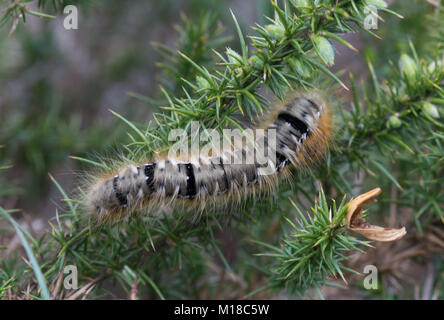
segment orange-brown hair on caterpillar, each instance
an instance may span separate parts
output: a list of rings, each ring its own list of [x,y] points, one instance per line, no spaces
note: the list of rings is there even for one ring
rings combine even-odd
[[[118,221],[136,212],[145,211],[156,213],[167,207],[180,205],[195,209],[200,212],[210,204],[220,208],[220,204],[231,203],[235,204],[250,196],[254,196],[273,191],[277,185],[279,177],[289,178],[291,167],[298,169],[305,169],[320,161],[327,150],[332,133],[332,122],[328,107],[319,94],[311,93],[294,93],[283,102],[276,105],[257,127],[268,133],[274,130],[276,137],[273,149],[275,156],[268,159],[266,165],[255,160],[251,163],[233,163],[232,158],[238,158],[251,151],[248,147],[224,150],[219,154],[188,159],[161,157],[142,163],[126,164],[114,173],[95,178],[87,190],[84,201],[88,211],[99,221]],[[255,140],[253,148],[255,152],[272,142],[266,136],[260,145]],[[273,169],[271,174],[260,174],[268,165]]]

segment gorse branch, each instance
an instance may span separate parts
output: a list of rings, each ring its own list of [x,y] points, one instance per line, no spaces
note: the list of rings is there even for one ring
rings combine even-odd
[[[369,68],[372,80],[373,99],[364,90],[362,99],[358,98],[359,94],[352,78],[354,101],[350,112],[341,112],[342,129],[338,136],[332,160],[336,165],[341,164],[355,165],[371,176],[375,176],[376,171],[407,194],[421,195],[422,201],[410,199],[405,203],[419,210],[419,216],[428,208],[432,208],[438,218],[444,217],[438,203],[444,199],[441,191],[442,179],[442,164],[444,136],[443,110],[444,98],[444,81],[443,56],[442,52],[432,59],[419,58],[411,45],[411,56],[405,53],[402,54],[397,65],[393,65],[393,72],[387,80],[379,82],[369,61]],[[396,179],[396,174],[390,167],[394,165],[391,161],[393,154],[404,169],[411,166],[411,171],[404,171]],[[423,180],[422,191],[418,192],[418,185],[414,177],[428,177]],[[352,186],[348,185],[346,189],[351,190]],[[432,197],[426,196],[431,191]],[[344,187],[344,179],[340,182]],[[424,204],[418,208],[419,202]]]
[[[273,264],[268,275],[270,283],[267,288],[280,290],[285,289],[289,294],[296,293],[303,295],[309,289],[320,289],[329,277],[339,275],[345,282],[344,271],[355,272],[341,264],[348,258],[344,254],[351,250],[363,252],[359,246],[368,246],[368,242],[359,240],[345,233],[346,229],[345,217],[347,210],[347,205],[344,197],[338,208],[334,201],[329,207],[324,193],[322,190],[319,194],[319,200],[312,209],[312,213],[305,215],[293,202],[293,206],[299,218],[296,222],[286,219],[290,226],[290,232],[282,237],[280,248],[268,244],[257,242],[272,250],[270,253],[264,253],[258,255],[273,257]]]
[[[299,87],[309,88],[315,86],[314,80],[319,72],[324,73],[344,86],[342,82],[326,67],[334,63],[334,52],[330,39],[339,41],[351,48],[354,48],[338,35],[354,31],[352,25],[363,26],[365,1],[352,1],[287,1],[283,9],[273,0],[274,18],[268,18],[270,25],[254,27],[258,35],[250,36],[252,46],[248,46],[234,14],[233,18],[240,41],[240,53],[230,48],[226,49],[225,56],[215,51],[219,61],[218,66],[210,67],[201,66],[183,52],[179,52],[183,60],[192,66],[196,75],[195,79],[184,78],[183,97],[173,97],[166,90],[162,90],[168,103],[161,112],[154,115],[154,121],[143,132],[145,139],[134,138],[129,146],[131,151],[130,158],[137,158],[150,156],[154,150],[159,150],[171,144],[167,137],[171,129],[179,128],[189,130],[191,121],[197,121],[202,128],[222,129],[228,127],[241,127],[236,118],[240,114],[253,119],[255,115],[263,113],[264,106],[267,106],[267,99],[258,91],[263,85],[281,99],[288,89]]]

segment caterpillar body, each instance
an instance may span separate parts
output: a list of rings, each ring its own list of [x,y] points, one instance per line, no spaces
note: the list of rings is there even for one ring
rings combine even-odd
[[[200,210],[210,203],[236,203],[251,195],[255,196],[271,190],[277,185],[279,176],[289,177],[290,167],[305,168],[320,160],[325,153],[331,134],[331,119],[327,105],[316,93],[297,93],[271,110],[268,117],[258,127],[268,131],[274,129],[276,138],[274,161],[267,162],[273,169],[273,174],[263,175],[259,172],[265,166],[256,162],[250,163],[233,164],[232,158],[240,157],[249,151],[247,147],[224,151],[217,155],[193,159],[159,158],[144,163],[125,165],[115,174],[97,178],[91,183],[84,200],[88,210],[100,221],[116,221],[129,216],[133,213],[143,210],[151,212],[173,205],[182,204]],[[267,145],[267,141],[262,141],[261,148]],[[255,142],[254,148],[259,148]]]

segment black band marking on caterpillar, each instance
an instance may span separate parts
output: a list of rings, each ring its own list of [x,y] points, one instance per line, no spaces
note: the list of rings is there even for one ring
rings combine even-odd
[[[221,195],[224,202],[231,198],[240,199],[250,194],[254,195],[267,190],[277,183],[277,176],[292,165],[297,168],[306,168],[321,158],[327,148],[331,130],[331,121],[326,105],[318,96],[311,94],[299,94],[278,107],[271,119],[265,125],[265,130],[276,129],[275,161],[267,160],[276,169],[271,176],[263,176],[258,172],[265,166],[257,162],[250,164],[234,164],[228,160],[241,157],[245,159],[247,151],[243,149],[225,151],[221,154],[205,158],[200,157],[195,160],[161,159],[150,162],[142,166],[127,165],[111,178],[97,178],[87,192],[85,202],[89,211],[94,213],[99,220],[118,220],[138,210],[163,206],[182,200],[200,207],[208,201],[217,200]],[[262,148],[267,149],[269,140],[265,136]]]
[[[154,163],[150,164],[146,164],[144,169],[144,173],[146,177],[146,183],[150,192],[152,193],[155,191],[154,186],[154,172],[156,165],[155,161]]]
[[[301,133],[301,136],[305,134],[309,135],[309,130],[306,124],[301,120],[295,117],[290,114],[283,112],[282,112],[278,115],[278,119],[284,121],[293,127],[293,128]]]
[[[290,164],[290,160],[285,156],[282,154],[278,152],[276,154],[276,164],[277,170],[278,172]]]
[[[125,207],[128,205],[127,197],[122,194],[122,193],[118,191],[118,183],[119,177],[117,174],[113,179],[113,189],[116,197],[119,202],[120,206]],[[125,177],[122,177],[122,179],[125,179]]]
[[[190,163],[186,163],[188,164],[185,164],[186,169],[187,183],[187,197],[191,199],[194,198],[197,192],[196,191],[196,183],[195,178],[193,165]]]

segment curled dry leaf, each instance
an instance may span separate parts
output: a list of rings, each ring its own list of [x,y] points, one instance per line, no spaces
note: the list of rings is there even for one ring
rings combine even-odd
[[[362,217],[362,210],[364,205],[376,202],[375,197],[381,193],[381,188],[376,188],[368,192],[360,195],[350,201],[346,216],[347,227],[348,229],[358,233],[371,240],[387,242],[397,240],[403,237],[406,233],[405,227],[398,229],[390,228],[386,228],[369,224]]]

